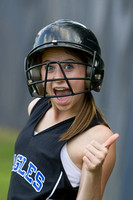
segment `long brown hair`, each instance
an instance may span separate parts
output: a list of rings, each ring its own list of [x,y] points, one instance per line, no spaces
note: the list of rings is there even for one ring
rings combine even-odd
[[[67,140],[71,138],[77,134],[80,133],[84,132],[87,128],[93,119],[97,112],[98,112],[101,117],[105,123],[109,126],[100,110],[99,109],[96,105],[92,94],[91,92],[86,92],[88,93],[85,93],[83,105],[80,111],[76,117],[75,117],[74,121],[68,131],[61,136],[60,140]],[[75,49],[75,50],[68,48],[64,48],[65,51],[68,52],[81,59],[81,61],[85,62],[86,63],[92,62],[92,57],[79,50]]]
[[[107,125],[108,127],[108,124],[104,118],[103,115],[99,109],[96,105],[93,97],[91,93],[92,92],[89,92],[85,94],[84,102],[82,107],[80,111],[76,117],[75,117],[74,121],[68,131],[63,134],[62,135],[60,139],[61,141],[63,140],[67,140],[71,138],[79,133],[83,133],[87,128],[93,119],[97,112],[98,112],[103,120]]]

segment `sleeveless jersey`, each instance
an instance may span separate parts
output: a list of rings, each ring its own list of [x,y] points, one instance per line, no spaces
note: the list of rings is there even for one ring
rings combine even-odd
[[[63,168],[60,157],[60,152],[63,146],[67,141],[59,141],[62,134],[66,132],[74,121],[74,117],[61,122],[35,135],[34,134],[35,129],[38,123],[47,111],[51,106],[51,103],[46,99],[40,99],[33,108],[30,116],[26,125],[19,135],[16,141],[14,158],[10,183],[7,200],[46,200],[50,199],[59,200],[69,200],[67,199],[75,200],[78,192],[78,187],[73,188],[71,185]],[[104,124],[106,125],[98,113],[97,114],[88,127],[88,129],[99,124]]]

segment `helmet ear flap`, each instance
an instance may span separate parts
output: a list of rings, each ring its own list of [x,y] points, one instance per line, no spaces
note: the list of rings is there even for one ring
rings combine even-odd
[[[37,66],[36,68],[34,68],[31,70],[30,71],[31,78],[33,82],[40,80],[41,80],[41,75],[40,70]],[[34,88],[33,92],[36,94],[39,94],[37,95],[43,96],[44,91],[42,83],[37,83],[35,84],[34,84],[33,88]]]
[[[87,66],[86,73],[86,78],[87,78],[89,79],[85,81],[85,87],[89,90],[91,90],[91,76],[92,76],[94,72],[93,73],[94,69],[93,70],[91,66]]]
[[[97,61],[95,60],[96,56],[96,51],[94,51],[94,54],[92,58],[90,57],[88,61],[89,65],[87,65],[86,73],[86,77],[88,80],[87,79],[85,83],[86,89],[91,90],[93,87],[92,83],[93,77],[95,73],[95,65],[97,65]]]
[[[92,64],[87,66],[86,72],[86,76],[87,80],[85,82],[86,89],[91,90],[95,90],[93,91],[99,92],[101,88],[103,78],[104,74],[104,71],[99,69],[99,67],[100,63],[94,58],[96,57],[92,58],[94,59]]]

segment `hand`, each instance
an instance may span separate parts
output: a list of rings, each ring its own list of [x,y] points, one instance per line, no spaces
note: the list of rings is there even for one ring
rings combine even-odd
[[[101,144],[96,141],[93,140],[86,148],[85,152],[85,156],[83,158],[83,162],[85,163],[86,167],[87,170],[90,171],[94,171],[100,168],[102,165],[108,153],[109,149],[110,146],[118,139],[119,135],[119,133],[118,135],[117,133],[113,135],[106,140],[104,144]]]

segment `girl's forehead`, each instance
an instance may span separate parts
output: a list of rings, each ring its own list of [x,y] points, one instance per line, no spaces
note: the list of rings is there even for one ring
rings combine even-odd
[[[68,49],[64,48],[50,48],[48,49],[43,51],[42,54],[42,60],[56,60],[60,61],[66,59],[70,59],[81,60],[76,56],[76,52],[75,54],[73,50],[73,52]]]

